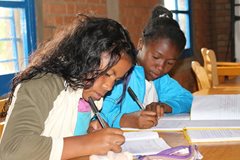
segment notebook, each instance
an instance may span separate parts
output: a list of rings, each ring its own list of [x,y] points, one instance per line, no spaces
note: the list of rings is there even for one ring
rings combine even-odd
[[[189,128],[185,130],[184,129],[184,134],[186,138],[189,142],[189,143],[206,142],[216,142],[233,141],[240,141],[240,128],[236,129],[236,128],[229,129],[231,128],[225,129],[227,128],[211,129],[203,129]]]
[[[209,95],[205,96],[194,96],[190,114],[186,113],[176,114],[166,114],[159,119],[157,126],[151,128],[146,130],[159,131],[181,131],[185,128],[206,128],[204,129],[211,128],[240,128],[240,95]],[[139,129],[129,128],[121,128],[124,130],[130,130],[134,131]]]
[[[134,155],[148,155],[155,154],[166,149],[170,148],[170,146],[160,137],[159,136],[157,132],[145,131],[140,131],[138,132],[125,132],[124,134],[125,138],[125,142],[122,146],[122,151],[125,152],[129,152]]]

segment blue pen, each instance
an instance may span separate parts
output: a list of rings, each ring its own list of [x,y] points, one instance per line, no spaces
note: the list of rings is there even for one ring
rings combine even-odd
[[[145,109],[144,105],[140,102],[133,90],[130,88],[132,87],[128,87],[128,90],[127,88],[128,92],[134,101],[137,103],[140,108],[140,109],[144,110]]]

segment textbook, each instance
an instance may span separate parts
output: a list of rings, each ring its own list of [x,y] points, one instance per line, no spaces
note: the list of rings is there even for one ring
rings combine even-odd
[[[157,126],[151,128],[148,130],[161,131],[181,131],[186,128],[240,128],[240,120],[177,120],[179,121],[173,120],[159,120]]]
[[[183,114],[169,115],[165,116],[158,121],[158,125],[151,129],[158,130],[156,129],[165,130],[182,130],[185,128],[240,128],[240,95],[235,94],[233,95],[216,95],[198,96],[194,96],[189,118],[187,118],[187,114]]]
[[[194,96],[192,105],[190,118],[192,122],[199,121],[203,125],[187,125],[184,130],[184,134],[190,143],[199,142],[214,142],[229,141],[233,141],[240,140],[240,95],[234,94],[236,95],[216,95],[198,96]]]
[[[166,114],[158,120],[158,124],[156,126],[145,130],[160,131],[181,131],[185,128],[240,128],[240,95],[216,95],[198,96],[194,96],[192,105],[190,113],[172,114]],[[121,128],[124,130],[129,130],[133,131],[139,129],[129,128]]]
[[[198,96],[194,96],[192,105],[191,110],[190,119],[193,120],[240,120],[240,95],[236,94],[232,95],[216,95]]]
[[[240,141],[240,128],[236,129],[237,128],[228,129],[224,128],[216,129],[203,129],[189,128],[184,130],[184,134],[186,138],[189,142],[189,143],[212,142],[217,142],[234,141]]]
[[[140,131],[138,132],[124,132],[125,139],[125,143],[121,146],[122,148],[122,152],[129,152],[134,155],[150,155],[158,153],[166,149],[171,148],[161,137],[160,138],[157,132],[145,131]]]

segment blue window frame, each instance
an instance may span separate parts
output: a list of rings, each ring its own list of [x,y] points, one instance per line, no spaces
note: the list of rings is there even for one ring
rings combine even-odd
[[[182,58],[192,56],[193,54],[192,40],[191,23],[191,3],[190,5],[191,0],[164,0],[164,6],[173,12],[173,17],[179,24],[181,28],[185,34],[187,40],[186,45]]]
[[[0,90],[0,96],[9,92],[10,85],[11,81],[14,76],[14,74],[20,71],[26,67],[28,63],[28,58],[30,53],[36,49],[36,28],[35,15],[34,0],[12,0],[6,1],[0,0],[0,24],[1,28],[0,35]]]

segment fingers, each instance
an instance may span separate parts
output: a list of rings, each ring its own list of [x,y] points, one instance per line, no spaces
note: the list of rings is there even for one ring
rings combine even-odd
[[[155,112],[158,118],[158,119],[164,115],[164,104],[162,103],[157,102],[154,102],[150,103],[150,104],[146,106],[146,111],[150,111]]]
[[[112,135],[113,134],[110,139],[109,143],[111,144],[110,150],[114,152],[120,152],[122,151],[121,146],[125,141],[125,137],[123,135],[123,131],[119,129],[110,128],[108,129],[109,133],[111,130]]]
[[[164,116],[164,104],[156,102],[153,102],[148,105],[147,105],[145,110],[141,112],[140,116],[142,117],[141,119],[143,120],[139,120],[139,124],[140,128],[149,128],[157,125],[158,121],[159,118],[163,116]]]
[[[121,145],[113,145],[111,151],[118,153],[122,151]]]
[[[164,105],[162,103],[158,103],[156,107],[156,111],[158,118],[158,119],[163,116],[164,116]]]
[[[138,126],[139,124],[139,128],[144,128],[142,129],[150,128],[156,125],[157,125],[158,121],[157,114],[155,112],[149,111],[142,111],[139,117],[138,124],[139,122]]]
[[[115,128],[106,128],[105,130],[109,133],[120,135],[123,135],[123,131],[121,129]]]

